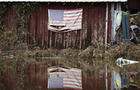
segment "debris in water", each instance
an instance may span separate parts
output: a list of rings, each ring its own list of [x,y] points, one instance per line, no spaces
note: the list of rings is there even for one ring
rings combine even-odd
[[[124,65],[135,64],[140,62],[138,61],[128,60],[128,59],[119,58],[116,60],[116,64],[120,67],[123,67]]]

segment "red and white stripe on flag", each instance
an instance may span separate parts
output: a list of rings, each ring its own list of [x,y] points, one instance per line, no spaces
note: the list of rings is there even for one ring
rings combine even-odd
[[[71,30],[75,30],[82,29],[82,11],[84,10],[80,9],[75,9],[71,10],[64,10],[64,20],[67,28]]]
[[[59,16],[55,15],[49,16],[51,17],[55,17],[56,20],[51,20],[49,17],[48,29],[51,30],[61,31],[62,30],[77,30],[82,29],[82,15],[83,9],[71,9],[67,10],[64,10],[63,15],[63,21],[61,20],[57,20]],[[57,14],[58,11],[59,10],[55,10]],[[48,12],[50,13],[52,12]],[[52,14],[48,14],[50,15]]]
[[[66,88],[73,88],[82,89],[82,80],[81,75],[81,71],[82,70],[73,68],[67,71],[66,72],[66,73],[63,79],[63,87]]]
[[[63,78],[63,88],[69,88],[82,89],[82,71],[80,69],[74,68],[70,68],[68,69],[59,67],[55,68],[57,67],[53,67],[48,69],[48,73],[50,78],[53,77],[51,78],[55,77],[59,77],[58,76]],[[62,71],[64,72],[54,72],[55,70],[59,70],[58,69]]]

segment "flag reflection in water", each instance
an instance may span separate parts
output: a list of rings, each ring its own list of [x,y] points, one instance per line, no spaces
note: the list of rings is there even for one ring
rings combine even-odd
[[[49,74],[48,82],[48,88],[69,88],[82,89],[82,80],[81,76],[82,78],[81,74],[81,70],[76,68],[69,68],[55,67],[52,67],[48,68],[48,76]]]

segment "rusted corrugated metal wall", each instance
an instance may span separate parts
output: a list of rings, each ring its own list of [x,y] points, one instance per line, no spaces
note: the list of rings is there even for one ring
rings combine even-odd
[[[43,48],[58,48],[58,49],[71,47],[74,48],[79,48],[79,49],[87,47],[90,43],[94,43],[98,41],[102,43],[106,42],[105,41],[105,28],[106,8],[106,4],[104,3],[93,4],[93,5],[89,3],[81,4],[77,5],[77,3],[51,3],[44,6],[40,7],[40,9],[32,14],[33,15],[29,16],[27,20],[29,21],[28,24],[28,32],[29,30],[28,39],[28,43],[31,44],[35,44],[35,43],[39,46]],[[48,22],[48,9],[73,9],[76,8],[83,8],[83,26],[82,30],[71,31],[67,32],[61,32],[63,33],[49,31],[47,26]],[[109,34],[108,38],[110,38],[110,35],[111,28],[108,28]],[[109,17],[109,22],[111,22],[111,17]],[[111,15],[111,12],[109,12],[109,15]],[[109,23],[110,27],[111,26],[110,24],[112,23]],[[110,43],[110,39],[108,40]]]

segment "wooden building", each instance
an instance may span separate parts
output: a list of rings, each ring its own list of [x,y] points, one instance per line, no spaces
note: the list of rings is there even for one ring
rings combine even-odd
[[[50,48],[57,48],[59,49],[71,47],[72,48],[84,49],[92,43],[95,44],[93,43],[99,42],[105,45],[108,43],[111,43],[112,37],[112,33],[114,17],[114,10],[121,11],[121,7],[122,3],[126,3],[127,0],[55,0],[50,0],[52,1],[44,2],[43,4],[38,10],[34,12],[29,16],[27,18],[27,28],[28,36],[27,40],[28,44],[35,44],[40,47],[45,49]],[[67,30],[59,32],[54,32],[56,31],[49,30],[48,26],[49,20],[49,15],[48,11],[51,9],[58,10],[67,10],[80,9],[78,8],[82,9],[82,13],[81,28],[76,29],[67,31]],[[10,25],[10,17],[8,16],[7,22],[9,19],[8,25],[10,26],[13,24],[11,23]]]

